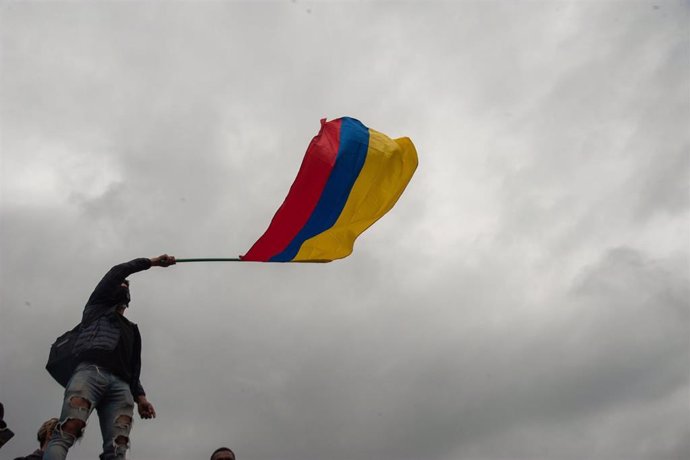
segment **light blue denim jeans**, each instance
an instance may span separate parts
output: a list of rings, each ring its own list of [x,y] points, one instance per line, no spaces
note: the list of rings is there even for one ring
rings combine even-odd
[[[62,460],[66,458],[68,450],[78,438],[60,429],[68,419],[77,419],[86,422],[91,413],[96,409],[99,419],[103,442],[103,452],[100,456],[101,460],[107,460],[124,459],[126,451],[129,446],[129,435],[133,419],[134,402],[129,385],[117,376],[102,367],[87,363],[81,363],[76,369],[66,387],[60,418],[60,423],[54,431],[43,456],[43,460]],[[72,398],[81,398],[89,402],[89,408],[75,406],[72,402]],[[126,439],[126,443],[119,443],[115,441],[122,441],[122,437]]]

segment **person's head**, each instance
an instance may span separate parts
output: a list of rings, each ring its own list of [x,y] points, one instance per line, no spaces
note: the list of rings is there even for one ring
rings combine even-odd
[[[53,431],[57,425],[59,421],[57,418],[51,418],[43,423],[40,427],[37,433],[37,440],[42,448],[48,440],[49,440],[51,436]]]
[[[124,314],[125,309],[129,306],[130,301],[129,280],[124,280],[118,288],[114,294],[113,300],[116,306],[116,311],[121,314]]]
[[[230,449],[226,447],[220,447],[213,452],[211,456],[210,460],[236,460],[234,452]]]

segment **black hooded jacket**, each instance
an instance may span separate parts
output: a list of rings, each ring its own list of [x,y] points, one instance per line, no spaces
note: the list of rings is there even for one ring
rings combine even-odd
[[[129,383],[132,394],[135,398],[145,393],[140,381],[141,365],[141,337],[138,326],[116,312],[118,306],[129,302],[128,294],[123,291],[122,284],[129,275],[151,268],[151,261],[147,258],[139,258],[112,267],[98,284],[89,298],[83,312],[80,331],[74,346],[73,352],[84,361],[91,362],[103,366],[119,376]]]

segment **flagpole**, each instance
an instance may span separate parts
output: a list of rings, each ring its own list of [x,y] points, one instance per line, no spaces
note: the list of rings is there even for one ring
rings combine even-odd
[[[176,259],[176,263],[193,262],[237,262],[243,260],[239,258],[185,258],[183,259]]]
[[[176,263],[194,262],[253,262],[249,261],[246,261],[240,258],[186,258],[182,259],[176,259]],[[294,261],[294,260],[282,262],[283,263],[327,263],[332,261],[330,260],[325,260],[316,259],[312,260],[302,260]],[[272,262],[270,261],[263,261],[266,262]],[[259,262],[257,261],[252,261],[255,262]]]

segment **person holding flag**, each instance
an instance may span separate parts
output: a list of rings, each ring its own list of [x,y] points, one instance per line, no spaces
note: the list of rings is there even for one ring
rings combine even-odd
[[[142,419],[156,418],[154,406],[148,400],[140,381],[141,363],[141,336],[137,325],[125,318],[125,312],[130,304],[130,297],[128,276],[154,266],[167,267],[176,263],[175,257],[166,254],[152,258],[139,258],[112,267],[100,281],[87,301],[72,351],[79,358],[79,363],[66,386],[59,421],[45,449],[43,460],[63,460],[77,438],[81,437],[88,418],[95,408],[98,414],[103,441],[103,452],[100,456],[101,460],[123,459],[130,443],[129,436],[132,424],[134,404],[138,405],[138,411]]]

